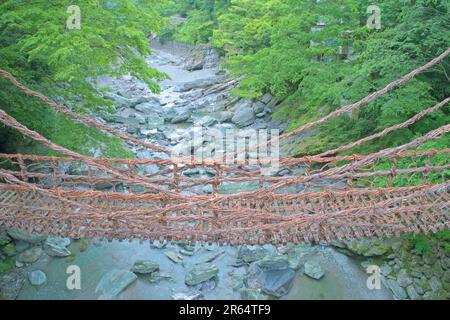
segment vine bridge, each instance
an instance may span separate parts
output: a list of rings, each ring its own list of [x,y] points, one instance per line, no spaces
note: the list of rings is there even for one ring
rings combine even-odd
[[[63,156],[56,157],[16,154],[0,154],[0,226],[74,238],[89,237],[123,240],[128,239],[214,242],[232,244],[249,244],[303,242],[329,242],[337,240],[398,235],[404,233],[435,232],[450,228],[450,149],[426,150],[420,146],[431,140],[445,136],[450,130],[450,124],[444,125],[403,145],[378,151],[367,155],[341,155],[344,151],[412,125],[424,117],[447,105],[450,97],[424,110],[406,121],[344,146],[313,156],[297,158],[287,157],[280,159],[280,168],[275,174],[264,174],[264,162],[236,159],[232,165],[214,161],[196,161],[186,157],[170,157],[171,151],[156,145],[128,136],[90,118],[73,112],[68,108],[21,84],[8,72],[0,70],[0,77],[8,80],[27,95],[32,96],[82,123],[124,139],[128,143],[169,155],[165,158],[145,159],[110,159],[86,157],[55,144],[23,125],[0,109],[0,121]],[[293,139],[299,134],[336,117],[360,108],[401,85],[440,62],[450,54],[450,47],[443,54],[360,101],[343,107],[318,120],[280,136],[278,140]],[[207,169],[210,178],[197,178],[186,175],[186,169]],[[230,192],[228,187],[233,185],[248,191]]]

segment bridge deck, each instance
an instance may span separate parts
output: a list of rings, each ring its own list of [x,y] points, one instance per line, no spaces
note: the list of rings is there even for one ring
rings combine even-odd
[[[94,191],[61,191],[49,190],[47,195],[18,186],[8,185],[9,190],[0,190],[0,226],[20,228],[40,232],[75,237],[102,237],[110,239],[124,239],[135,238],[152,240],[163,238],[178,240],[202,240],[237,243],[280,242],[316,242],[389,235],[398,235],[405,232],[434,232],[450,227],[450,196],[448,187],[443,187],[431,189],[426,186],[410,188],[358,189],[342,192],[321,192],[291,195],[274,195],[269,198],[232,198],[214,205],[196,206],[192,208],[173,201],[167,203],[159,196],[151,194],[125,194]]]

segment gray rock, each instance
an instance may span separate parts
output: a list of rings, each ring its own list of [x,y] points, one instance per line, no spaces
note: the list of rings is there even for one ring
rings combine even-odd
[[[45,241],[44,245],[44,249],[47,254],[51,256],[58,257],[66,257],[71,255],[71,253],[66,247],[71,244],[70,243],[70,238],[50,237]]]
[[[187,110],[181,110],[183,111],[179,111],[171,120],[171,123],[174,124],[182,123],[185,122],[190,119],[191,115],[191,113]]]
[[[219,271],[217,267],[213,265],[205,264],[201,264],[203,265],[198,265],[192,268],[186,273],[185,280],[186,285],[191,286],[197,285],[201,283],[209,280],[217,276]]]
[[[103,297],[108,298],[112,298],[118,295],[137,279],[137,276],[133,273],[129,271],[125,270],[111,270],[102,277],[96,288],[96,293],[101,293]]]
[[[148,274],[159,270],[160,267],[158,263],[148,260],[139,260],[134,263],[134,264],[131,270],[132,272],[140,274]]]
[[[408,286],[406,289],[408,296],[411,300],[416,300],[420,297],[416,290],[413,286]]]
[[[244,246],[246,245],[239,247],[237,259],[242,261],[246,263],[251,263],[262,259],[266,256],[268,252],[263,248],[259,246],[254,247],[250,246]]]
[[[324,276],[325,272],[323,268],[318,262],[314,261],[307,261],[304,265],[304,273],[308,276],[314,279],[318,280],[322,278]]]
[[[265,113],[265,109],[266,107],[264,103],[260,102],[257,102],[253,104],[253,110],[254,114],[256,114]]]
[[[132,98],[132,99],[124,97],[120,95],[110,92],[104,94],[104,98],[111,100],[112,100],[114,105],[118,108],[133,108],[137,105],[150,101],[151,98],[145,97]]]
[[[165,252],[165,255],[172,261],[176,263],[182,263],[184,261],[182,256],[178,255],[177,253],[172,251],[167,251],[169,252]]]
[[[104,96],[104,98],[108,99],[113,101],[114,105],[118,108],[130,108],[133,106],[133,102],[132,100],[121,96],[114,93],[105,93]]]
[[[188,294],[184,293],[176,293],[172,295],[173,300],[184,300],[188,301],[197,300],[201,299],[203,296],[203,294],[201,293]]]
[[[250,102],[245,102],[238,106],[238,107],[232,119],[232,122],[241,128],[246,127],[254,123],[256,119],[255,116],[252,106]]]
[[[218,119],[220,123],[223,123],[231,121],[234,115],[232,112],[228,111],[222,111],[224,112],[220,112],[219,117],[219,119]]]
[[[16,251],[19,253],[24,251],[29,248],[30,248],[30,243],[23,241],[20,240],[16,240],[15,243]]]
[[[273,98],[273,96],[269,93],[264,94],[261,98],[260,101],[265,104],[269,104]]]
[[[210,116],[205,116],[203,117],[194,123],[198,126],[207,127],[208,127],[212,126],[217,123],[218,123],[218,120]]]
[[[15,229],[10,229],[12,230],[8,230],[8,235],[15,240],[19,240],[34,244],[40,243],[46,239],[46,236],[41,234]]]
[[[37,261],[42,255],[43,251],[41,247],[34,247],[24,251],[17,255],[16,260],[23,263],[33,263]]]
[[[190,177],[192,177],[200,174],[200,170],[197,168],[190,168],[185,170],[184,170],[182,174],[185,176]]]
[[[442,284],[438,279],[437,277],[432,277],[429,281],[428,283],[430,287],[433,292],[439,292],[442,288]]]
[[[395,280],[389,279],[386,282],[386,286],[393,292],[394,296],[398,299],[406,299],[407,297],[407,293],[406,295],[405,289],[398,285],[398,284]]]
[[[184,92],[189,91],[195,89],[203,89],[211,86],[218,83],[222,82],[223,78],[221,77],[214,77],[216,78],[199,79],[183,84],[183,85],[180,89],[181,92]]]
[[[292,287],[296,272],[291,268],[289,266],[288,258],[285,256],[271,256],[250,264],[246,278],[247,287],[253,289],[260,289],[263,293],[278,297],[285,295],[289,292]]]
[[[388,265],[386,264],[382,266],[381,265],[380,270],[382,275],[386,276],[390,274],[391,274],[392,270],[392,268]]]
[[[288,257],[289,265],[292,269],[297,270],[301,268],[307,260],[307,258],[315,253],[316,251],[314,247],[310,245],[306,244],[301,244],[295,246],[288,251]]]
[[[147,117],[146,121],[146,128],[151,129],[161,128],[159,127],[163,125],[164,125],[165,119],[159,115],[155,115],[157,114]]]
[[[401,269],[397,275],[397,281],[400,286],[405,288],[409,286],[413,283],[412,279],[410,278],[406,270],[405,269]]]
[[[269,298],[270,297],[264,294],[258,289],[244,288],[240,293],[241,299],[244,300],[255,300],[259,301],[264,300],[268,300]]]
[[[42,271],[40,270],[36,270],[28,273],[28,278],[31,284],[35,286],[39,286],[45,283],[47,280],[46,274]]]
[[[160,106],[160,102],[155,99],[155,101],[153,102],[148,102],[139,104],[135,106],[135,110],[136,110],[145,114],[154,114]]]
[[[380,256],[388,254],[392,252],[391,244],[388,240],[380,239],[364,239],[362,240],[357,240],[345,241],[346,249],[355,254],[367,257],[376,256]]]

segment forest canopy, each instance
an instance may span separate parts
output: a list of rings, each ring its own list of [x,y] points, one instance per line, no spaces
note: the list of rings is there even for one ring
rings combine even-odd
[[[237,95],[249,98],[259,97],[267,91],[284,101],[275,116],[290,122],[290,130],[318,118],[344,105],[358,100],[424,64],[447,49],[450,42],[449,2],[445,0],[385,0],[381,1],[351,0],[172,0],[170,5],[164,7],[163,13],[167,15],[177,14],[187,19],[183,24],[169,27],[162,31],[163,37],[190,43],[212,43],[221,51],[233,75],[242,77]],[[320,134],[298,146],[296,154],[311,154],[356,140],[394,124],[404,121],[420,111],[449,96],[450,68],[448,57],[444,62],[416,78],[401,88],[379,99],[360,111],[337,119],[320,128]],[[360,149],[352,149],[351,152],[367,152],[387,146],[396,146],[450,121],[449,110],[447,106],[407,129],[401,130]],[[367,22],[370,15],[367,10],[370,5],[376,5],[380,8],[381,29],[369,29]],[[449,145],[448,138],[438,144],[444,147]]]
[[[164,20],[157,11],[159,0],[127,0],[77,1],[81,20],[79,29],[68,27],[74,13],[67,9],[72,5],[72,1],[56,0],[41,0],[29,1],[7,0],[0,3],[0,67],[16,76],[18,80],[35,90],[39,91],[68,106],[76,112],[91,114],[106,114],[114,110],[114,106],[93,86],[93,80],[101,76],[115,76],[127,74],[144,81],[155,91],[159,90],[156,80],[163,79],[166,75],[148,67],[144,59],[150,52],[148,37],[152,32],[159,32]],[[0,107],[30,128],[37,131],[56,143],[84,154],[92,154],[94,149],[100,151],[105,156],[132,156],[124,148],[120,141],[95,130],[83,126],[29,97],[25,96],[2,78],[0,82]],[[48,152],[5,127],[0,127],[0,144],[2,151],[14,151],[19,148],[24,149],[31,149],[35,152]]]

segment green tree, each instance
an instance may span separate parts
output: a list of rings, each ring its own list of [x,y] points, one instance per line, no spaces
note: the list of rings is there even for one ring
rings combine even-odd
[[[148,37],[150,33],[159,31],[162,24],[162,19],[156,10],[157,0],[86,0],[77,2],[81,12],[81,29],[67,29],[66,22],[71,14],[66,11],[73,2],[61,0],[39,0],[31,1],[7,0],[0,3],[0,67],[10,72],[27,85],[69,106],[77,112],[105,114],[115,109],[92,84],[96,78],[102,76],[117,76],[127,74],[146,82],[153,91],[157,92],[159,88],[155,80],[163,79],[165,75],[147,66],[144,59],[150,52]],[[23,95],[5,81],[1,80],[0,102],[1,108],[29,127],[43,134],[52,140],[66,147],[85,153],[91,153],[92,148],[101,148],[106,155],[128,156],[120,142],[95,130],[91,130]],[[3,140],[10,141],[3,149],[14,149],[22,138],[6,129],[2,129]]]

